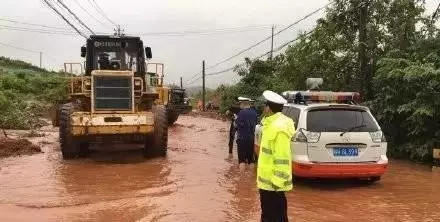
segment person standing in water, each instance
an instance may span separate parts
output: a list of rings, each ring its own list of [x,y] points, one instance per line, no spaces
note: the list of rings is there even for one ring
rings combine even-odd
[[[291,191],[293,186],[292,179],[292,166],[291,139],[295,132],[295,128],[293,120],[282,114],[283,105],[288,102],[283,97],[271,91],[266,91],[262,94],[265,100],[264,115],[262,122],[262,134],[257,166],[257,185],[259,189],[261,208],[261,222],[288,222],[287,209],[287,200],[284,192]]]
[[[254,163],[253,146],[254,148],[254,136],[255,128],[257,121],[257,114],[255,110],[251,108],[251,99],[243,97],[239,97],[241,111],[238,113],[236,121],[237,133],[237,146],[239,162],[240,165],[250,164]]]

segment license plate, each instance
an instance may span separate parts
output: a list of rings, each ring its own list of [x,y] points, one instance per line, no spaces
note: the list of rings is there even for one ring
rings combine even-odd
[[[333,148],[333,152],[334,156],[358,156],[358,148],[348,147],[336,147],[338,148]]]

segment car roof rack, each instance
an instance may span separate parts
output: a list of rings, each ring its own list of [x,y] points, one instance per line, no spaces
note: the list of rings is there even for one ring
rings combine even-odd
[[[357,92],[343,92],[321,91],[287,91],[282,93],[283,97],[290,103],[298,104],[307,105],[311,103],[334,103],[354,105],[358,105],[361,100],[360,94]]]

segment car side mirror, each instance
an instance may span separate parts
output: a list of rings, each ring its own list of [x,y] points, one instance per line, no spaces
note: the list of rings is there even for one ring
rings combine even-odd
[[[151,59],[152,57],[152,52],[150,47],[146,47],[145,50],[145,54],[147,59]]]
[[[82,46],[81,49],[81,57],[85,57],[86,55],[87,48],[84,46]]]

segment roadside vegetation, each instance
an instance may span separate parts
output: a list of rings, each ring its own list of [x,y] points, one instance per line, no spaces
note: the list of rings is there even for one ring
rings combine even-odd
[[[439,15],[433,16],[426,11],[424,1],[414,0],[362,1],[340,0],[328,7],[324,18],[320,19],[312,32],[301,36],[299,40],[291,44],[285,52],[278,55],[272,59],[245,59],[245,65],[235,67],[235,72],[242,77],[238,84],[230,86],[220,86],[216,91],[222,98],[221,110],[225,111],[234,101],[237,96],[246,96],[257,99],[264,90],[268,89],[280,92],[294,89],[305,90],[305,80],[309,77],[320,77],[325,79],[323,89],[337,91],[360,91],[366,105],[371,108],[387,136],[390,156],[406,158],[418,161],[431,161],[433,147],[440,147],[440,32],[436,25]],[[363,8],[362,4],[366,4],[367,12],[365,23],[360,22],[359,13]],[[360,33],[365,34],[363,41],[360,41]]]
[[[66,87],[65,80],[61,74],[41,69],[23,61],[8,59],[10,58],[0,57],[0,129],[33,129],[42,125],[41,117],[46,117],[51,103],[63,99],[67,96],[65,88]]]

